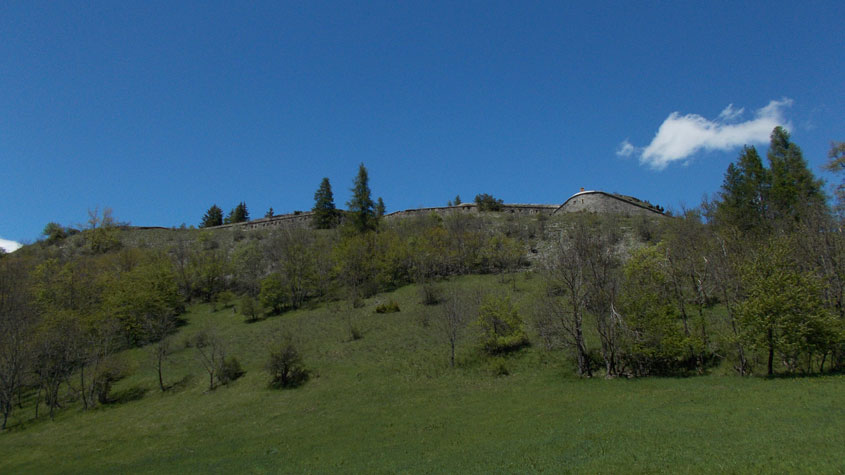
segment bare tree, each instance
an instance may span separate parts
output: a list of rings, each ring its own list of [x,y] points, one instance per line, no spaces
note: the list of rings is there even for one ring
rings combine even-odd
[[[470,297],[453,287],[447,297],[442,303],[436,319],[436,326],[448,343],[450,348],[450,366],[455,367],[455,355],[457,346],[464,336],[469,322],[473,320],[477,305]]]
[[[588,293],[588,242],[591,238],[589,230],[583,220],[578,220],[571,232],[561,237],[544,261],[549,295],[543,299],[541,306],[537,309],[541,314],[535,321],[544,322],[543,328],[559,335],[562,339],[565,346],[573,350],[575,357],[579,376],[592,377],[583,331],[583,316],[586,308]],[[553,295],[558,292],[566,296],[566,303]]]
[[[219,371],[222,366],[225,359],[225,348],[224,344],[216,330],[212,328],[205,328],[195,335],[193,339],[193,344],[196,349],[199,359],[209,376],[209,391],[215,388],[219,378]]]
[[[0,411],[4,417],[0,430],[6,428],[7,420],[14,407],[13,400],[16,395],[20,396],[30,357],[30,340],[35,321],[35,314],[29,303],[26,286],[26,270],[23,264],[11,258],[5,258],[0,261]]]
[[[175,329],[175,322],[171,315],[163,313],[152,315],[148,315],[144,322],[145,330],[148,340],[151,344],[150,348],[152,361],[157,373],[158,381],[160,389],[163,393],[167,388],[163,382],[163,367],[169,356],[171,351],[171,342],[170,335]]]

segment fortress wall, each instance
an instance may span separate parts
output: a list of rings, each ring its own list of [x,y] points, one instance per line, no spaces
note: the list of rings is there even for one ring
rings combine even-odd
[[[526,216],[549,215],[560,212],[565,213],[583,211],[602,213],[662,215],[661,213],[642,204],[624,199],[618,196],[598,191],[584,191],[574,195],[561,205],[531,204],[503,204],[500,213]],[[263,218],[243,223],[221,225],[210,229],[223,229],[237,227],[244,229],[261,229],[291,226],[310,226],[312,220],[313,212],[303,212]],[[415,216],[422,216],[434,213],[443,217],[456,213],[479,213],[476,203],[465,203],[457,206],[430,207],[398,211],[386,214],[384,219],[400,219]]]
[[[631,215],[637,214],[656,215],[663,215],[657,211],[603,192],[591,191],[586,191],[574,195],[562,205],[558,209],[556,212],[568,213],[572,212],[585,211],[599,213],[611,213]]]

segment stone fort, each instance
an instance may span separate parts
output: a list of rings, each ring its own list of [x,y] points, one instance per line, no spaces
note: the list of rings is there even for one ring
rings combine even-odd
[[[609,192],[582,189],[561,204],[502,204],[499,213],[529,216],[542,214],[550,216],[560,213],[587,212],[632,215],[664,216],[663,209],[648,202],[629,196]],[[297,212],[252,220],[244,223],[226,224],[218,226],[211,229],[237,228],[256,229],[287,226],[310,225],[313,212],[306,212]],[[454,206],[430,207],[391,212],[385,215],[384,219],[397,219],[434,213],[445,216],[454,213],[479,213],[478,206],[474,203],[464,203]]]

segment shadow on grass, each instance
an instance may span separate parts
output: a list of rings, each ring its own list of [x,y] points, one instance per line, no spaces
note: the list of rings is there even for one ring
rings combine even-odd
[[[167,393],[174,392],[180,392],[186,389],[194,379],[193,375],[188,374],[179,380],[167,386]]]
[[[115,391],[112,396],[109,404],[122,404],[133,401],[140,400],[149,390],[137,385],[119,391]]]

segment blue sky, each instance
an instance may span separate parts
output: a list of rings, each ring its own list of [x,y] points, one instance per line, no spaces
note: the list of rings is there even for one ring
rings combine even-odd
[[[368,166],[374,195],[383,197],[389,211],[444,204],[458,193],[466,202],[478,193],[489,193],[508,202],[560,203],[581,187],[634,195],[669,208],[698,205],[703,195],[717,192],[726,168],[746,142],[764,148],[771,124],[786,124],[816,174],[833,140],[845,141],[845,41],[841,28],[845,15],[843,2],[293,2],[12,2],[0,6],[0,240],[32,243],[50,220],[69,225],[86,222],[88,209],[111,207],[117,219],[139,225],[198,224],[207,207],[215,203],[227,211],[243,200],[255,218],[272,206],[277,213],[310,209],[322,176],[330,177],[339,207],[345,204],[359,162]]]

